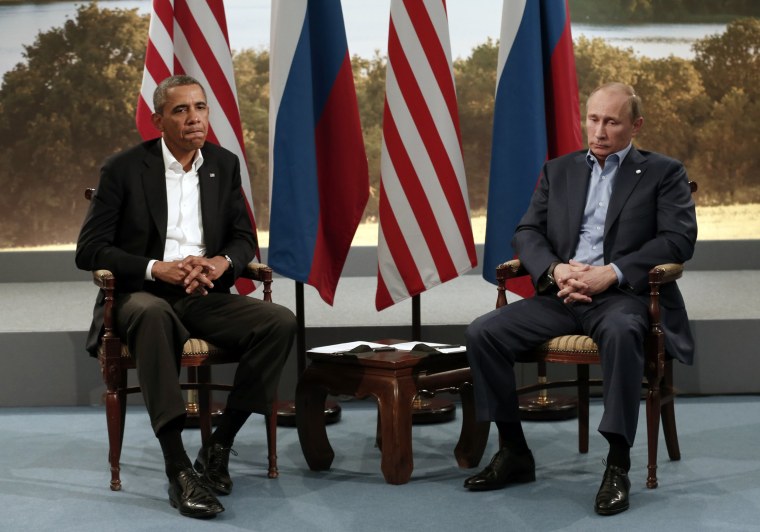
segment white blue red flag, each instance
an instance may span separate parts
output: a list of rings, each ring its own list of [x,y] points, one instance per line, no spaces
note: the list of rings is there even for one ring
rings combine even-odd
[[[483,271],[484,279],[495,283],[495,269],[501,263],[514,257],[511,241],[515,228],[527,208],[545,160],[582,148],[577,81],[570,25],[569,7],[566,0],[505,0],[503,7],[497,78]],[[530,295],[532,289],[528,281],[525,285],[510,286],[510,290],[524,296]]]
[[[277,273],[315,287],[324,301],[332,305],[339,278],[369,195],[368,169],[340,0],[274,0],[272,6],[270,61],[270,123],[269,130],[270,212],[270,239],[267,262]]]
[[[143,139],[157,138],[160,134],[151,123],[153,93],[159,82],[172,75],[185,74],[196,79],[204,86],[210,110],[208,140],[235,153],[240,161],[242,188],[246,198],[252,223],[255,231],[249,173],[246,162],[244,144],[223,1],[219,0],[195,1],[187,0],[153,0],[143,78],[136,114],[137,127]],[[239,279],[235,286],[239,293],[246,294],[254,289],[252,282],[246,279]]]
[[[470,219],[469,204],[462,153],[456,94],[453,74],[447,15],[444,0],[391,0],[391,8],[381,162],[381,181],[379,209],[377,310],[381,310],[458,276],[473,268],[477,261]]]

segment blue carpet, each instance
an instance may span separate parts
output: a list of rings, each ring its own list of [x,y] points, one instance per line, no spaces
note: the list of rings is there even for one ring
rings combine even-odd
[[[98,407],[0,409],[0,502],[0,530],[7,531],[161,531],[228,530],[284,531],[483,531],[500,530],[521,531],[666,530],[670,531],[757,530],[760,525],[760,453],[756,450],[760,430],[760,396],[678,398],[676,408],[682,460],[670,463],[661,437],[658,490],[646,490],[646,450],[643,405],[638,439],[633,451],[631,510],[617,516],[602,518],[593,513],[593,499],[601,479],[606,446],[602,438],[592,430],[589,454],[577,453],[577,421],[525,423],[525,431],[537,461],[537,482],[494,492],[468,493],[460,486],[471,471],[458,469],[452,455],[461,421],[413,427],[414,469],[411,482],[400,486],[386,485],[380,472],[380,455],[374,444],[375,404],[364,401],[343,402],[343,419],[327,429],[336,457],[330,472],[309,472],[302,455],[295,429],[282,428],[278,430],[280,479],[266,479],[266,446],[262,417],[252,417],[236,440],[237,457],[231,457],[231,471],[235,484],[233,494],[221,499],[227,510],[213,521],[199,521],[181,517],[168,504],[161,452],[142,407],[132,407],[128,413],[122,461],[122,492],[110,492],[104,409]],[[185,442],[192,458],[201,443],[198,431],[186,430]],[[496,433],[493,429],[482,467],[496,450]],[[590,423],[595,428],[602,413],[598,402],[593,402]]]

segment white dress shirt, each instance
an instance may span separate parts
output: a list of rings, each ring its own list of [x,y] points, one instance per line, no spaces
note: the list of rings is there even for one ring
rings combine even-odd
[[[190,255],[203,256],[206,252],[204,244],[199,187],[198,170],[203,163],[203,157],[201,151],[197,151],[190,169],[186,173],[182,166],[171,153],[162,138],[161,143],[164,162],[167,199],[167,226],[165,246],[163,260],[168,262],[181,259]],[[151,271],[156,259],[150,261],[147,267],[145,276],[146,280],[154,280]]]
[[[603,240],[606,216],[613,187],[620,166],[632,147],[630,143],[626,148],[607,157],[603,169],[590,149],[585,157],[591,170],[591,174],[578,245],[573,259],[584,264],[599,265],[604,265]],[[616,265],[611,263],[620,284],[624,279],[622,273]]]

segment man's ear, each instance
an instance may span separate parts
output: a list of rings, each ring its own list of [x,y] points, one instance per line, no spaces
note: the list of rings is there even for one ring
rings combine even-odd
[[[162,115],[158,113],[153,113],[151,116],[151,120],[155,128],[159,131],[163,132],[162,119]]]
[[[642,127],[644,122],[644,118],[640,116],[633,123],[633,127],[632,136],[634,136],[639,133]]]

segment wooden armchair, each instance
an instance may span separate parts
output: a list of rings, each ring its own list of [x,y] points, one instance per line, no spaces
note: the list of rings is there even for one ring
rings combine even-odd
[[[120,470],[120,460],[123,438],[128,394],[140,392],[139,386],[128,386],[127,370],[137,368],[127,346],[116,334],[114,318],[114,308],[117,280],[113,273],[107,270],[93,271],[93,282],[105,293],[104,330],[98,350],[98,358],[106,388],[105,396],[111,476],[110,486],[115,492],[121,489]],[[188,391],[188,410],[196,410],[202,439],[204,445],[211,434],[211,394],[213,390],[228,391],[232,389],[232,384],[211,383],[211,366],[228,363],[238,363],[239,353],[219,348],[201,339],[191,338],[185,343],[181,359],[181,367],[187,368],[187,382],[181,383],[181,388]],[[265,416],[268,452],[268,478],[278,477],[276,449],[276,406],[271,413]],[[251,262],[242,276],[263,283],[263,301],[271,302],[272,270],[268,266]],[[93,189],[87,189],[85,195],[89,200],[93,193]]]
[[[660,286],[676,280],[682,276],[683,264],[664,264],[653,267],[649,272],[649,331],[646,343],[645,373],[642,387],[646,389],[646,406],[648,462],[647,488],[656,488],[658,484],[656,473],[660,419],[662,423],[668,455],[671,460],[681,460],[676,428],[674,403],[673,370],[672,360],[666,357],[663,331],[661,327],[659,298]],[[551,388],[576,386],[578,395],[579,452],[588,453],[589,421],[589,386],[602,384],[600,379],[589,380],[589,365],[600,364],[598,347],[590,337],[582,335],[567,335],[553,338],[534,351],[533,355],[539,366],[538,383],[519,388],[517,394],[525,394],[539,390],[543,392]],[[501,265],[496,268],[497,288],[497,308],[507,304],[506,293],[507,280],[529,275],[516,258]],[[575,364],[577,368],[577,379],[548,382],[546,378],[546,363]],[[697,182],[690,181],[691,193],[697,191]]]
[[[684,266],[677,264],[666,264],[652,268],[649,273],[650,295],[649,313],[650,325],[646,346],[645,377],[642,385],[646,390],[646,403],[648,462],[647,488],[656,488],[658,483],[656,475],[660,418],[670,460],[680,460],[680,454],[675,419],[672,360],[665,357],[664,336],[660,323],[659,288],[663,283],[671,282],[681,277]],[[590,337],[582,335],[569,335],[556,337],[538,347],[532,355],[541,366],[549,363],[572,364],[577,365],[577,379],[548,382],[540,369],[538,383],[518,388],[518,395],[558,387],[573,386],[578,389],[579,452],[588,453],[589,431],[589,406],[590,386],[602,384],[600,379],[589,379],[589,364],[601,364],[597,345]],[[507,280],[529,274],[521,265],[520,260],[516,259],[497,266],[497,308],[507,304],[505,285]]]

